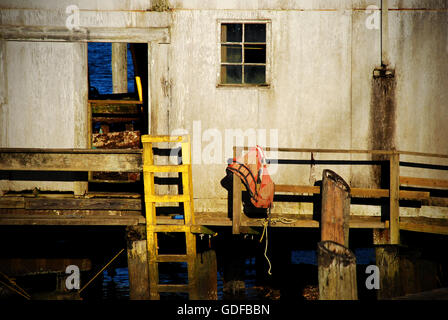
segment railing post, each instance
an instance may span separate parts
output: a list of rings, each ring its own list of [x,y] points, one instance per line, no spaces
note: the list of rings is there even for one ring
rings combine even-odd
[[[235,174],[233,174],[233,199],[232,204],[233,202],[232,211],[232,234],[240,234],[241,219],[242,193],[241,179]],[[239,147],[234,147],[234,158],[235,158],[241,155],[242,149]]]
[[[399,156],[399,152],[395,152],[390,155],[390,174],[389,197],[390,231],[390,244],[399,244],[400,242],[399,212]]]

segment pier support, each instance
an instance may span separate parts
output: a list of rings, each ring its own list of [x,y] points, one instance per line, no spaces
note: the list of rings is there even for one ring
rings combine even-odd
[[[214,249],[209,249],[197,254],[197,260],[195,264],[196,289],[195,296],[191,298],[195,300],[218,300],[217,289],[217,266],[216,253]]]
[[[128,269],[129,276],[130,296],[130,300],[149,300],[150,296],[149,293],[149,274],[148,269],[147,246],[144,226],[128,226],[126,229],[127,247]]]
[[[232,296],[236,296],[245,295],[245,261],[246,257],[244,247],[243,249],[244,244],[242,239],[236,236],[231,237],[231,234],[227,241],[227,245],[223,249],[223,288],[224,294]]]
[[[125,93],[128,91],[127,88],[127,43],[112,43],[112,71],[113,93]]]
[[[390,236],[389,229],[380,230],[374,229],[374,239],[376,262],[380,272],[380,288],[377,293],[377,300],[390,299],[406,295],[434,289],[438,287],[438,273],[439,265],[434,261],[422,258],[423,251],[420,249],[389,244]]]
[[[356,276],[356,258],[353,252],[348,249],[348,241],[350,210],[350,188],[346,182],[339,176],[331,170],[324,170],[323,174],[322,189],[321,234],[321,241],[318,245],[317,250],[318,264],[319,296],[320,300],[353,300],[358,299]]]

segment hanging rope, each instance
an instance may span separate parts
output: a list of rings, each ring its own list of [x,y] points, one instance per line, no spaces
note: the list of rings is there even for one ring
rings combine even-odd
[[[270,261],[267,255],[268,243],[268,232],[267,227],[269,226],[271,217],[271,207],[269,207],[268,210],[268,216],[263,222],[263,231],[262,235],[260,239],[260,243],[261,243],[263,239],[265,234],[266,234],[266,238],[264,256],[269,264],[269,268],[267,272],[269,274],[267,275],[272,275],[271,270],[272,266]]]
[[[97,273],[94,277],[90,280],[79,290],[79,294],[81,294],[81,293],[95,278],[100,274],[116,259],[125,249],[124,248],[122,249],[99,271]]]

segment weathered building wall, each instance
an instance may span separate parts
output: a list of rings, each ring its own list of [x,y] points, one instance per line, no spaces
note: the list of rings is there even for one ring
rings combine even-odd
[[[227,190],[222,186],[227,159],[232,154],[226,148],[226,129],[238,129],[247,134],[252,130],[267,138],[257,140],[262,145],[274,145],[278,134],[278,145],[282,147],[365,149],[393,146],[401,150],[442,153],[448,154],[448,131],[444,129],[448,116],[448,58],[448,1],[387,1],[387,29],[381,30],[380,11],[382,0],[347,0],[317,1],[259,0],[237,1],[162,0],[142,1],[76,1],[81,10],[81,25],[87,27],[128,28],[130,38],[132,28],[170,27],[169,38],[165,35],[162,42],[149,40],[149,97],[151,101],[151,132],[155,134],[179,133],[175,129],[184,129],[192,135],[196,209],[200,211],[227,211]],[[219,21],[260,20],[268,21],[268,51],[269,87],[218,87],[220,53],[219,40]],[[54,2],[3,1],[9,9],[0,11],[3,25],[16,21],[33,26],[49,25],[64,27],[65,8],[72,1]],[[288,166],[280,166],[274,176],[274,182],[284,184],[309,184],[321,179],[322,166]],[[374,172],[361,166],[324,166],[334,169],[353,186],[362,187],[375,186]],[[396,72],[391,84],[395,92],[382,107],[378,99],[382,86],[374,84],[373,71],[384,62]],[[295,204],[287,208],[278,204],[276,211],[301,212],[312,210],[308,204]],[[0,85],[0,93],[12,90],[17,84],[9,79],[6,85]],[[337,159],[367,159],[361,155],[341,156]],[[158,13],[145,11],[150,8],[164,11],[168,6],[172,10]],[[314,156],[317,160],[336,157],[320,154]],[[378,28],[367,27],[369,22],[377,24]],[[440,175],[421,171],[423,176]],[[42,15],[40,9],[45,9],[49,16]],[[387,127],[381,119],[390,119]],[[403,173],[411,173],[410,169],[403,168]],[[310,157],[308,153],[293,156]],[[287,154],[280,154],[280,158],[291,157]],[[2,115],[2,123],[10,122]],[[40,100],[40,108],[47,108]],[[37,60],[38,65],[48,63]],[[419,159],[406,157],[414,162]]]
[[[11,1],[5,0],[0,2],[0,147],[55,148],[87,148],[87,82],[87,41],[132,42],[168,41],[169,14],[161,12],[147,12],[151,7],[151,2],[146,0],[122,1],[44,1]],[[29,175],[14,174],[14,180],[0,180],[0,191],[33,189],[83,192],[81,184],[59,180],[73,180],[72,176],[62,175],[58,173],[50,178],[54,182],[27,182]],[[74,19],[75,11],[66,9],[75,6],[78,19]],[[67,26],[67,22],[75,29],[70,30]]]
[[[200,121],[202,137],[193,136],[193,142],[202,140],[202,161],[207,153],[207,147],[214,141],[209,137],[203,135],[207,129],[214,129],[223,139],[223,154],[226,129],[267,129],[266,142],[260,141],[261,145],[273,145],[270,135],[270,129],[277,130],[279,147],[339,148],[350,149],[352,145],[351,92],[352,59],[351,44],[352,17],[351,10],[338,7],[327,7],[335,10],[322,11],[319,4],[315,7],[308,7],[304,10],[293,8],[289,10],[175,10],[173,17],[170,72],[172,82],[172,103],[170,113],[170,128],[184,128],[196,135],[199,130],[193,131],[193,124]],[[220,60],[218,20],[252,20],[265,19],[271,24],[269,49],[271,77],[268,88],[217,87],[217,66]],[[197,164],[194,168],[195,189],[196,209],[202,211],[227,211],[227,190],[220,184],[225,175],[225,159],[232,155],[227,153],[222,158],[219,164]],[[309,166],[281,165],[273,177],[277,184],[308,184],[321,179],[322,168],[318,166],[312,171]],[[274,210],[294,212],[312,209],[308,204],[290,204],[288,209],[279,203]],[[351,169],[340,166],[337,171],[349,181]],[[281,154],[280,157],[310,157],[303,154]],[[323,159],[329,156],[318,155],[316,159]],[[342,160],[350,157],[338,156]],[[364,110],[368,111],[369,103]]]
[[[4,41],[2,48],[2,57],[6,62],[6,71],[4,76],[7,83],[7,88],[4,101],[1,106],[2,129],[0,133],[0,142],[2,147],[19,148],[82,148],[88,146],[85,133],[86,129],[87,114],[85,109],[87,96],[86,44],[80,43],[19,42]],[[0,190],[14,190],[39,188],[43,190],[73,190],[73,182],[59,182],[9,181],[1,180]]]
[[[388,31],[381,30],[381,21],[377,21],[379,28],[368,28],[366,19],[381,8],[381,1],[253,1],[243,2],[233,1],[205,3],[193,1],[169,1],[174,9],[169,73],[172,97],[169,112],[169,130],[184,128],[193,134],[193,140],[202,144],[193,155],[199,158],[194,169],[196,208],[201,211],[226,211],[227,192],[220,182],[225,175],[225,164],[207,164],[204,160],[215,140],[221,137],[224,151],[225,129],[267,129],[266,145],[270,145],[268,129],[277,129],[279,146],[284,147],[301,147],[363,149],[395,147],[400,150],[440,153],[448,153],[447,131],[442,129],[447,115],[448,103],[446,99],[447,75],[446,69],[447,19],[446,2],[404,2],[388,1]],[[271,77],[268,88],[225,88],[217,86],[220,58],[218,21],[258,20],[268,20],[271,25],[270,32]],[[305,166],[281,166],[274,176],[275,183],[308,184],[320,179],[323,166],[316,166],[313,170]],[[375,172],[362,166],[350,167],[334,167],[352,186],[363,187],[376,186]],[[393,94],[378,98],[384,85],[376,86],[372,71],[388,58],[388,67],[395,69],[395,77],[388,85],[394,90]],[[277,210],[302,211],[298,204],[287,209],[276,205]],[[366,159],[365,156],[353,155],[342,159]],[[403,168],[403,173],[415,174],[416,170]],[[366,11],[369,5],[377,6],[375,11]],[[382,37],[389,41],[388,45],[380,43]],[[329,156],[319,155],[315,159],[325,159]],[[421,170],[422,176],[431,176]],[[229,157],[228,153],[223,156],[223,160]]]

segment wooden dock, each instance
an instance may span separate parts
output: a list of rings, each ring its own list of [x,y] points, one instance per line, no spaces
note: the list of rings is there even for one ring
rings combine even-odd
[[[424,206],[436,208],[448,206],[448,198],[445,191],[448,187],[448,180],[407,176],[400,176],[400,167],[404,166],[438,170],[448,170],[448,166],[444,163],[448,159],[447,155],[394,151],[279,148],[266,150],[295,153],[362,155],[367,159],[358,162],[354,161],[337,160],[333,163],[344,165],[372,165],[373,157],[381,157],[382,165],[387,167],[389,175],[385,180],[389,183],[388,188],[350,188],[350,201],[373,201],[373,205],[386,205],[388,213],[380,216],[362,215],[351,213],[348,219],[349,229],[374,229],[374,244],[400,245],[400,230],[448,235],[448,216],[441,215],[429,216],[401,216],[399,212],[411,202],[413,206]],[[139,192],[88,192],[84,194],[32,192],[28,193],[8,192],[0,196],[0,225],[16,225],[124,226],[138,228],[147,225],[143,189]],[[20,149],[2,148],[0,152],[0,171],[6,172],[23,171],[47,171],[88,172],[94,171],[143,173],[143,149]],[[251,218],[243,212],[242,199],[244,187],[239,179],[234,175],[232,205],[228,212],[194,212],[194,222],[187,226],[192,234],[213,233],[213,227],[230,227],[233,234],[257,233],[256,228],[263,228],[266,220],[262,218]],[[321,220],[313,214],[280,214],[272,213],[268,226],[275,228],[320,228]],[[310,202],[322,195],[321,185],[276,185],[274,203],[281,195],[298,195]],[[174,214],[157,216],[157,225],[173,226],[170,230],[175,230],[177,225],[186,231],[184,220],[174,219]],[[408,162],[405,156],[418,157],[424,160],[418,162]],[[142,254],[146,245],[139,245],[139,249],[132,254]],[[235,148],[235,154],[241,154],[246,148]],[[137,291],[144,292],[146,289],[140,285]],[[135,242],[147,241],[142,237]],[[140,298],[148,298],[143,292]]]

